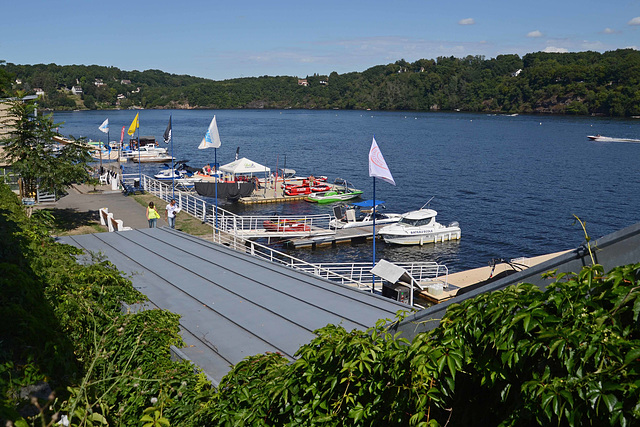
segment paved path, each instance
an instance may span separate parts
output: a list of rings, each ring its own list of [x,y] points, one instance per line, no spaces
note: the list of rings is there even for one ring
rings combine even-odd
[[[84,185],[75,185],[68,189],[69,193],[54,203],[45,206],[60,209],[73,209],[79,212],[86,212],[95,213],[95,220],[99,219],[98,212],[100,208],[106,207],[110,213],[114,213],[114,218],[123,220],[124,225],[135,229],[142,228],[148,228],[148,222],[146,218],[146,208],[140,204],[131,196],[125,196],[120,190],[111,190],[111,186],[101,185],[96,186]],[[161,216],[157,223],[158,227],[166,226],[168,225],[164,218],[164,204],[157,209]]]

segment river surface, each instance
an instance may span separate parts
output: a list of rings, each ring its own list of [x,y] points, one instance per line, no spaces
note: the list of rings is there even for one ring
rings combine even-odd
[[[191,166],[200,167],[214,160],[214,149],[200,150],[196,149],[215,113],[222,143],[217,152],[218,162],[223,165],[234,160],[237,147],[240,155],[271,168],[282,167],[293,168],[301,175],[327,175],[331,183],[336,178],[345,178],[364,191],[363,199],[373,198],[372,178],[368,177],[368,153],[374,136],[396,182],[396,186],[376,180],[376,198],[385,201],[387,211],[401,213],[419,208],[432,197],[429,207],[438,211],[437,220],[442,223],[458,221],[462,230],[461,241],[407,247],[386,245],[382,241],[376,242],[376,259],[384,258],[393,261],[436,261],[444,264],[453,272],[487,265],[494,258],[529,257],[577,247],[584,242],[585,236],[574,215],[585,221],[588,234],[595,239],[640,221],[640,144],[593,142],[585,136],[595,134],[628,138],[640,138],[640,120],[585,117],[512,116],[457,113],[419,113],[397,112],[287,110],[141,110],[140,115],[140,136],[156,136],[160,143],[171,114],[173,125],[173,153],[177,160],[188,159]],[[84,112],[56,112],[54,116],[62,134],[106,141],[106,136],[97,129],[106,117],[110,119],[110,140],[119,140],[122,127],[129,128],[136,111],[88,111]],[[370,242],[355,245],[345,244],[330,248],[288,250],[293,255],[312,262],[368,261],[372,259],[372,246]],[[226,204],[224,208],[240,214],[271,214],[332,213],[331,206],[320,206],[306,202],[250,206]],[[142,165],[142,172],[152,176],[162,165]],[[139,172],[137,163],[125,166],[125,172]]]

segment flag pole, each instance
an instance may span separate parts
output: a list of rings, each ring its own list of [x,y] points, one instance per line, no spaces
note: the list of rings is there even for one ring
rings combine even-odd
[[[101,175],[103,173],[102,156],[102,142],[100,137],[99,151],[100,159],[100,168],[99,170]]]
[[[373,177],[373,204],[372,208],[373,222],[373,251],[372,264],[372,268],[375,267],[376,261],[376,210],[375,212],[376,206],[376,192],[375,177]],[[373,294],[375,286],[375,275],[372,275],[372,287],[371,291]]]
[[[172,199],[175,199],[175,160],[173,148],[174,140],[172,129],[172,115],[170,115],[170,124],[169,122],[170,130],[170,134],[172,164]]]
[[[214,147],[214,156],[215,178],[215,206],[214,219],[215,217],[214,231],[217,232],[218,224],[218,187],[219,173],[219,169],[217,163],[217,148]]]
[[[138,160],[139,170],[139,185],[142,186],[141,173],[141,146],[139,133],[139,115],[137,115],[138,119],[137,123],[137,131],[138,135],[137,142],[138,154],[139,162]]]
[[[111,155],[111,147],[109,141],[110,137],[109,136],[109,128],[107,128],[107,144],[109,156],[109,159],[107,160],[112,160],[110,159]]]

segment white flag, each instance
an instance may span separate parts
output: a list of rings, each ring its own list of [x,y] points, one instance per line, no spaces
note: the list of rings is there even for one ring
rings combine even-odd
[[[218,148],[221,146],[221,142],[217,126],[215,114],[212,120],[207,131],[198,148],[200,149],[213,148]]]
[[[373,139],[369,155],[369,176],[381,179],[391,184],[395,185],[395,182],[382,154],[379,149],[374,137]]]
[[[109,124],[108,117],[102,124],[101,126],[100,124],[99,130],[105,133],[108,133],[109,131]]]

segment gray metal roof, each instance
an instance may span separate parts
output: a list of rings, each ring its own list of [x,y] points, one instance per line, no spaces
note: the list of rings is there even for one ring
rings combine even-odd
[[[201,367],[214,382],[218,382],[229,370],[231,365],[238,363],[245,357],[270,351],[279,352],[291,359],[300,346],[310,342],[314,337],[313,331],[328,324],[340,324],[347,330],[368,328],[375,325],[378,319],[394,317],[397,311],[408,307],[389,299],[330,282],[319,277],[282,266],[167,228],[156,228],[109,233],[102,233],[62,237],[60,241],[97,253],[102,253],[122,271],[130,275],[134,286],[148,297],[152,305],[181,315],[182,336],[188,346],[179,352]]]

